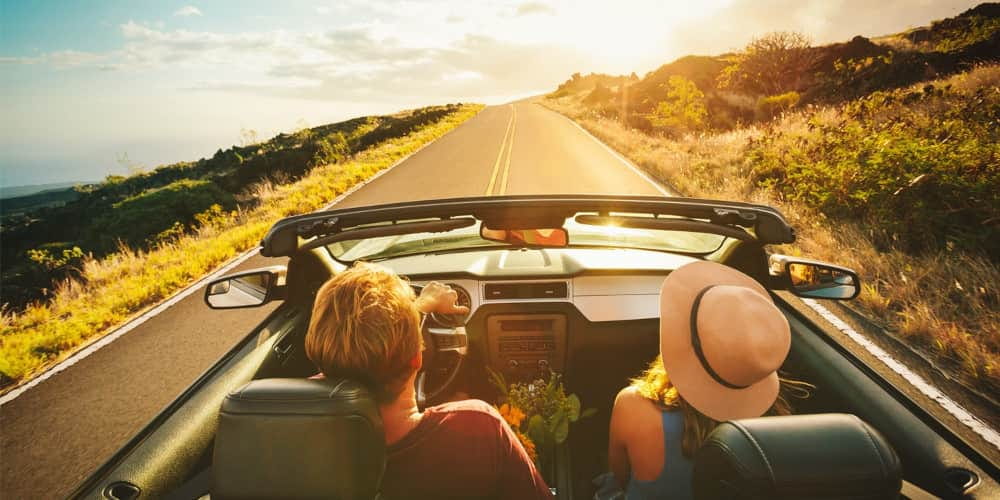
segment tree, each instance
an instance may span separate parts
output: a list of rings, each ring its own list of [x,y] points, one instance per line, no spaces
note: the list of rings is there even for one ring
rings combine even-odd
[[[666,98],[658,103],[654,111],[646,117],[652,126],[659,129],[676,133],[700,129],[704,124],[707,112],[704,102],[704,95],[693,82],[681,76],[673,75],[663,87],[666,91]]]
[[[806,74],[815,61],[815,54],[810,49],[810,41],[805,35],[795,32],[778,31],[769,33],[754,39],[741,51],[730,59],[731,64],[725,68],[719,78],[720,87],[739,90],[759,95],[774,95],[799,89],[802,76]]]

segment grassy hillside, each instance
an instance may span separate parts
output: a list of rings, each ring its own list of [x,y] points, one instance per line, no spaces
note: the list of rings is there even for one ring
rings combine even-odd
[[[101,235],[91,235],[86,231],[102,229],[123,240],[143,241],[133,247],[121,245],[99,257],[83,254],[78,248],[51,242],[29,250],[32,260],[49,268],[75,267],[71,278],[56,282],[45,301],[36,301],[19,310],[6,308],[0,316],[0,386],[10,385],[55,362],[88,341],[98,337],[151,304],[156,303],[244,251],[257,245],[270,225],[283,216],[305,213],[322,207],[344,191],[462,123],[480,111],[480,105],[453,105],[420,109],[389,116],[364,118],[279,136],[266,143],[219,152],[214,159],[169,166],[130,178],[110,179],[89,193],[77,208],[96,207],[97,214],[75,214],[86,229],[76,232],[64,227],[61,234],[80,235],[76,241],[102,243]],[[22,248],[41,243],[43,233],[25,232],[35,236],[31,244],[22,242]],[[58,227],[57,220],[50,215],[42,221],[50,227]]]
[[[364,117],[280,135],[264,142],[218,150],[211,158],[168,165],[127,177],[109,176],[104,182],[63,191],[57,201],[52,194],[43,194],[26,210],[8,211],[11,200],[4,200],[4,215],[0,232],[3,242],[0,258],[0,298],[9,308],[18,309],[35,300],[44,300],[50,296],[54,283],[69,277],[78,277],[82,255],[92,255],[95,259],[117,251],[121,242],[134,249],[146,249],[197,230],[200,215],[217,205],[224,211],[252,209],[258,202],[252,188],[260,182],[289,183],[301,179],[317,166],[346,161],[353,155],[436,122],[459,109],[457,105],[428,107],[392,116]]]
[[[551,94],[543,103],[573,118],[643,168],[689,196],[753,201],[778,206],[799,229],[796,245],[781,249],[854,267],[861,273],[866,286],[854,305],[962,378],[966,384],[996,395],[1000,387],[1000,173],[1000,50],[984,50],[1000,41],[1000,7],[986,3],[955,18],[934,23],[929,27],[871,41],[862,39],[821,47],[797,47],[801,54],[809,54],[806,74],[786,78],[796,86],[777,95],[719,83],[749,51],[716,57],[683,58],[633,82],[610,87],[611,101],[597,102],[590,98],[598,87]],[[856,51],[885,55],[843,59]],[[923,60],[919,74],[910,65]]]

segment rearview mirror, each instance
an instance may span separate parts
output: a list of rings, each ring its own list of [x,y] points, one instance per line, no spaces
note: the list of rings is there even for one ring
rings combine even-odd
[[[538,247],[566,247],[568,243],[568,232],[563,228],[504,229],[490,229],[483,224],[480,228],[480,237],[486,240],[506,243],[517,246]]]
[[[205,302],[211,309],[224,309],[257,307],[273,300],[283,298],[286,270],[285,266],[274,266],[268,268],[258,269],[227,276],[213,281],[208,284],[205,291]]]
[[[803,259],[777,254],[772,254],[769,259],[772,277],[777,289],[786,289],[800,297],[819,299],[850,300],[856,297],[860,291],[860,280],[856,272],[850,269],[822,262]]]

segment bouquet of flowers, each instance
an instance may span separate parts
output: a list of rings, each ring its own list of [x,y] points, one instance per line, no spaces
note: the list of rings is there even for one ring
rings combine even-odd
[[[498,408],[500,413],[515,432],[524,447],[539,468],[544,471],[552,461],[555,451],[555,447],[568,439],[571,424],[596,413],[596,409],[590,408],[581,411],[581,402],[575,394],[566,394],[560,373],[550,372],[547,378],[541,378],[528,382],[507,383],[502,374],[490,371],[491,382],[500,390],[502,402]]]

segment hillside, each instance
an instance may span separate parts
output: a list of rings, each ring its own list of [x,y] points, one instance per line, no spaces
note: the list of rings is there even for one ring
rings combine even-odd
[[[134,248],[122,245],[100,257],[83,253],[78,245],[59,253],[29,249],[31,262],[56,270],[73,268],[70,278],[55,282],[43,301],[34,301],[19,309],[4,307],[0,312],[0,389],[15,383],[56,362],[90,340],[97,338],[151,305],[157,303],[245,251],[257,246],[266,231],[277,219],[320,209],[357,183],[368,178],[463,123],[483,109],[481,105],[463,104],[422,108],[389,116],[367,117],[282,135],[260,144],[220,151],[214,158],[168,166],[133,177],[111,179],[87,192],[75,206],[75,210],[97,207],[97,214],[71,214],[89,229],[140,241]],[[62,227],[52,213],[69,217],[68,208],[42,211],[40,221],[70,234],[71,229]],[[20,239],[21,246],[55,244],[50,240],[38,239],[35,243]],[[78,243],[101,242],[82,230]],[[224,209],[221,203],[229,203],[232,210]]]
[[[865,284],[861,295],[852,305],[967,386],[989,395],[1000,390],[1000,220],[1000,4],[983,4],[958,16],[897,35],[812,47],[793,34],[780,34],[781,50],[765,51],[774,38],[765,35],[740,52],[716,56],[690,56],[667,64],[639,79],[595,76],[591,87],[551,93],[542,103],[572,118],[659,179],[688,196],[754,201],[779,207],[799,229],[797,244],[778,251],[828,260],[858,269]],[[769,64],[771,72],[752,72]]]
[[[251,209],[259,203],[253,191],[258,183],[285,184],[295,182],[317,166],[342,162],[357,153],[435,122],[459,109],[458,105],[428,107],[389,116],[364,117],[279,135],[267,141],[219,150],[210,158],[161,166],[151,171],[130,176],[110,176],[100,183],[40,193],[3,201],[3,217],[0,236],[3,240],[0,258],[1,303],[17,310],[32,301],[46,298],[56,282],[67,277],[79,276],[80,263],[86,254],[98,258],[117,251],[122,244],[134,249],[146,249],[195,230],[201,220],[218,213]]]
[[[915,83],[965,71],[977,64],[1000,61],[1000,3],[986,3],[948,19],[906,32],[873,39],[857,36],[848,41],[821,46],[810,46],[807,38],[786,41],[789,50],[780,51],[773,43],[761,43],[747,51],[713,56],[686,56],[663,65],[642,78],[599,74],[575,75],[549,96],[555,98],[583,92],[587,108],[603,116],[616,118],[636,128],[649,132],[657,128],[646,118],[665,97],[672,77],[680,77],[693,83],[703,95],[707,116],[705,125],[710,129],[724,130],[773,118],[774,112],[768,101],[785,96],[779,108],[836,104],[877,91],[905,87]],[[734,71],[741,62],[754,74],[748,79]]]

